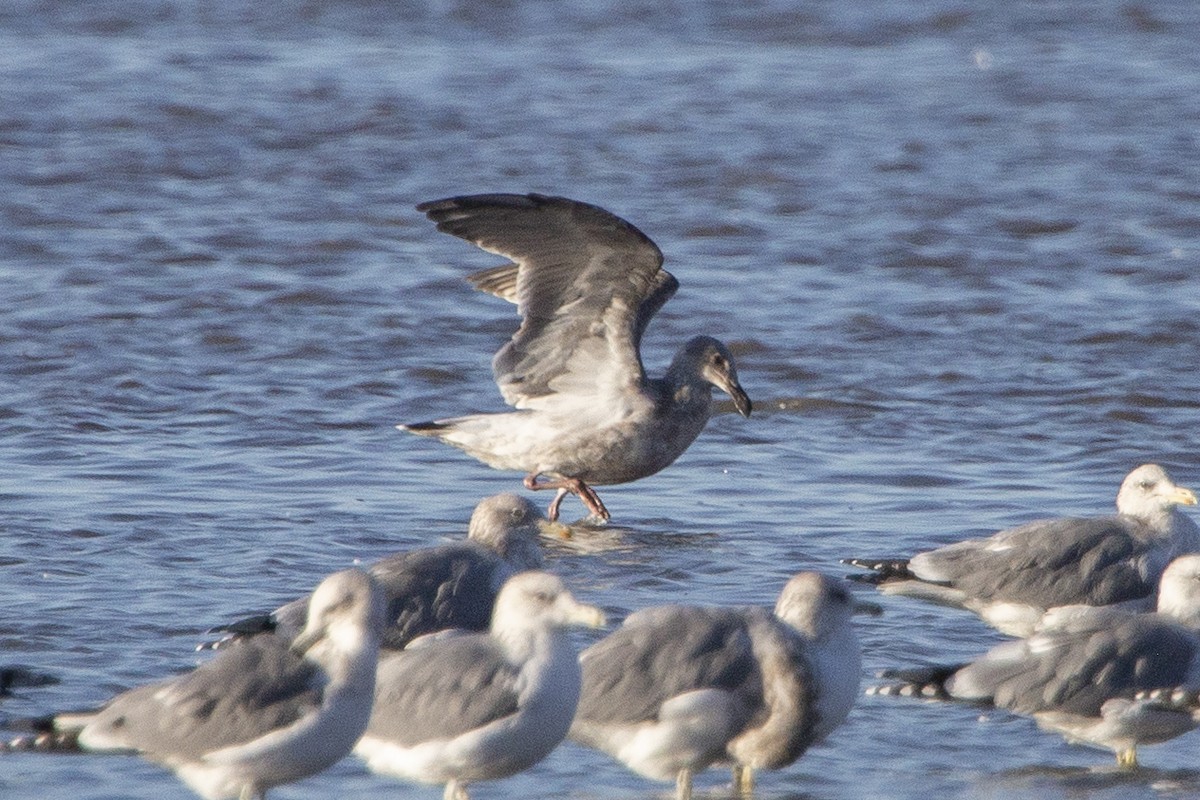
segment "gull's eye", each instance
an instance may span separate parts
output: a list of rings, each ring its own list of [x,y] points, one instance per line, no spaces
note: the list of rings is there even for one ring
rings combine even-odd
[[[1139,488],[1147,491],[1151,490],[1155,487],[1156,483],[1151,480],[1144,480],[1139,483]]]

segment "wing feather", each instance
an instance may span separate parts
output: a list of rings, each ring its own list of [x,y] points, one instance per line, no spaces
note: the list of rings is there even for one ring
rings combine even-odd
[[[293,653],[279,636],[261,636],[234,641],[213,660],[184,675],[133,689],[114,698],[91,722],[81,738],[108,748],[128,749],[147,754],[166,753],[177,759],[194,760],[221,748],[247,743],[272,731],[289,725],[321,706],[323,691],[320,669]]]
[[[582,403],[587,396],[643,383],[645,376],[639,353],[640,339],[649,320],[677,289],[676,279],[661,269],[663,257],[657,246],[635,226],[599,207],[557,196],[496,194],[454,197],[418,205],[441,230],[510,259],[513,263],[475,273],[468,278],[476,287],[517,304],[523,323],[493,359],[493,373],[506,401],[521,409],[552,401],[555,394],[572,395],[570,402]]]
[[[518,672],[500,653],[487,634],[471,634],[436,642],[424,647],[388,653],[381,658],[378,666],[375,705],[367,730],[368,734],[407,746],[460,735],[515,713],[519,707]]]

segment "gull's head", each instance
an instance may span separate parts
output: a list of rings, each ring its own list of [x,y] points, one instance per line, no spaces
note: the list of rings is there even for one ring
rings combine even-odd
[[[788,581],[779,595],[774,611],[775,615],[789,625],[812,639],[819,639],[849,624],[851,616],[859,610],[845,582],[816,572],[806,571],[797,574]],[[864,606],[863,611],[871,610]]]
[[[476,506],[469,523],[468,538],[491,549],[519,570],[540,568],[543,563],[541,547],[538,536],[543,533],[550,535],[551,524],[534,504],[526,498],[512,493],[504,493],[485,498]]]
[[[605,624],[605,615],[600,608],[577,601],[558,577],[545,572],[531,571],[517,574],[506,582],[497,596],[493,612],[492,629],[556,629],[570,626],[601,627]]]
[[[1160,579],[1157,609],[1159,613],[1170,615],[1192,628],[1200,629],[1200,553],[1176,557],[1168,566]]]
[[[1197,497],[1193,491],[1176,485],[1165,470],[1157,464],[1146,464],[1135,469],[1124,479],[1117,497],[1117,509],[1119,513],[1149,521],[1162,518],[1178,505],[1196,505]]]
[[[697,336],[688,341],[676,360],[676,364],[682,364],[684,369],[698,376],[703,380],[728,394],[731,398],[738,413],[745,417],[749,417],[752,409],[751,401],[739,382],[732,355],[723,343],[711,337],[705,336]]]
[[[293,651],[319,662],[326,657],[376,650],[386,624],[386,604],[384,595],[372,577],[362,570],[350,569],[331,574],[320,583],[309,599],[307,620],[304,628],[291,645]]]

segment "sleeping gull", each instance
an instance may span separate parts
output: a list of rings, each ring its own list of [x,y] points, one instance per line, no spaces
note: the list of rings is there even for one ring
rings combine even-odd
[[[558,489],[548,517],[556,521],[564,495],[578,494],[592,516],[607,521],[609,513],[591,486],[627,483],[657,473],[679,457],[703,429],[711,413],[711,387],[728,392],[738,412],[749,417],[752,404],[740,385],[730,351],[708,335],[692,338],[678,351],[663,378],[647,379],[639,352],[641,337],[650,319],[677,290],[677,279],[661,268],[663,257],[657,246],[635,226],[594,205],[543,195],[490,194],[449,198],[418,205],[441,230],[515,262],[467,276],[476,287],[516,304],[523,323],[493,359],[493,372],[505,401],[518,411],[474,415],[396,426],[403,430],[438,438],[497,469],[524,471],[527,489]]]
[[[849,617],[855,608],[843,583],[813,572],[802,572],[787,582],[772,612],[764,608],[718,608],[672,605],[649,608],[633,613],[620,629],[584,651],[581,657],[584,689],[570,737],[579,743],[602,750],[646,778],[675,781],[678,800],[690,798],[692,774],[718,762],[733,762],[735,783],[744,793],[752,787],[754,769],[779,769],[793,762],[811,745],[822,740],[845,719],[858,693],[861,651]]]
[[[290,645],[279,637],[261,636],[238,641],[190,673],[127,691],[94,712],[61,713],[38,722],[43,735],[13,741],[7,749],[74,750],[97,752],[134,752],[171,769],[198,794],[208,799],[263,797],[269,788],[320,772],[348,754],[366,726],[371,711],[379,637],[384,624],[382,598],[373,580],[361,570],[348,570],[330,575],[314,590],[307,625]]]
[[[457,635],[436,634],[416,641],[406,650],[386,653],[379,661],[375,705],[368,727],[354,751],[372,771],[424,783],[445,784],[444,800],[466,800],[468,783],[505,777],[524,770],[548,755],[567,734],[580,692],[580,671],[577,653],[563,629],[569,625],[601,626],[605,617],[599,608],[577,602],[557,577],[543,572],[524,572],[510,579],[500,591],[489,632]]]
[[[903,684],[871,688],[870,693],[929,697],[991,705],[1034,718],[1040,727],[1060,734],[1067,740],[1114,750],[1119,766],[1136,767],[1136,746],[1166,741],[1192,729],[1198,724],[1189,712],[1147,695],[1162,689],[1184,692],[1200,690],[1200,554],[1176,558],[1163,573],[1156,612],[1141,614],[1113,607],[1069,606],[1050,611],[1038,633],[1026,639],[1004,642],[970,664],[885,672],[884,677],[902,679]]]
[[[366,567],[379,585],[387,601],[387,625],[381,646],[398,650],[418,636],[450,628],[485,630],[490,621],[494,599],[502,584],[516,572],[543,566],[539,535],[549,524],[529,500],[509,492],[483,499],[475,508],[469,523],[467,540],[396,553]],[[307,611],[308,596],[289,602],[272,613],[249,617],[211,631],[232,634],[215,646],[223,646],[228,639],[270,631],[290,639],[302,629]]]
[[[877,584],[883,593],[915,597],[971,610],[1002,632],[1019,637],[1031,634],[1045,610],[1074,603],[1098,606],[1122,603],[1137,610],[1150,609],[1161,572],[1176,555],[1200,551],[1200,527],[1177,510],[1178,505],[1196,505],[1196,494],[1173,483],[1163,467],[1149,463],[1138,467],[1124,479],[1117,497],[1117,514],[1103,517],[1042,519],[997,533],[987,539],[971,539],[918,554],[910,559],[845,558],[844,563],[876,571],[873,575],[856,578]]]

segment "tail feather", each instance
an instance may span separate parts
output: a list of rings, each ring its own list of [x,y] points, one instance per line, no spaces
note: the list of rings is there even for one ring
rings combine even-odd
[[[872,585],[878,585],[889,582],[904,580],[916,580],[916,576],[909,570],[909,560],[905,558],[843,558],[840,563],[871,571],[866,574],[857,573],[846,576],[849,580]]]

